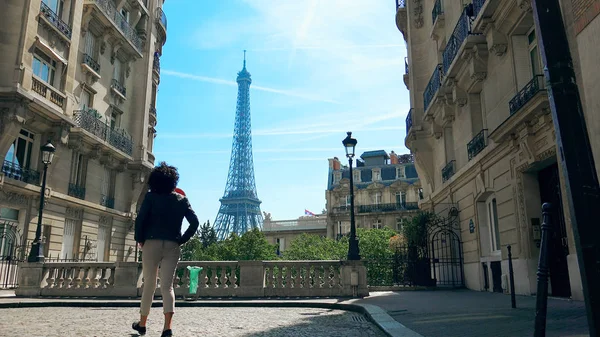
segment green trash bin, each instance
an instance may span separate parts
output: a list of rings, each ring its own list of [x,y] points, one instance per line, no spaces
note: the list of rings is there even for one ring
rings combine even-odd
[[[196,294],[198,286],[198,279],[199,275],[203,268],[201,267],[188,266],[187,268],[190,272],[190,279],[189,294]]]

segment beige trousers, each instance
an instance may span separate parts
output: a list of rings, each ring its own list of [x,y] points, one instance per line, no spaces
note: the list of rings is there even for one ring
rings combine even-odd
[[[145,316],[149,315],[157,283],[157,278],[160,265],[160,284],[163,303],[163,309],[164,313],[174,312],[175,300],[175,296],[173,286],[173,281],[175,274],[178,261],[180,257],[180,246],[175,241],[157,240],[146,240],[142,249],[143,280],[144,279],[140,313]]]

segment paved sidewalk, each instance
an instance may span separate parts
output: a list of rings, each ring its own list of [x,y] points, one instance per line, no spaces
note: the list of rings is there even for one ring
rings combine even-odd
[[[377,305],[382,308],[395,319],[407,327],[426,337],[440,336],[449,337],[482,337],[486,336],[505,337],[533,336],[535,311],[535,297],[529,296],[516,296],[517,309],[511,309],[510,295],[462,290],[447,291],[441,290],[435,291],[415,291],[371,293],[370,297],[355,302]],[[548,298],[547,337],[559,336],[563,337],[588,336],[588,331],[585,307],[583,302]]]

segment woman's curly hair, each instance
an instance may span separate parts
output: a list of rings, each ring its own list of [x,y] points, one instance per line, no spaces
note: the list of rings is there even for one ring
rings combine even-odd
[[[162,162],[153,169],[150,175],[148,182],[151,191],[155,193],[162,194],[167,194],[173,192],[177,185],[179,178],[179,174],[176,167],[168,165],[166,162]]]

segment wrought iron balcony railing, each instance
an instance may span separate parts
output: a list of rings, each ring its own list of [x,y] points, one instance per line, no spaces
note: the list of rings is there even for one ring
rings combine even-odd
[[[407,117],[406,118],[406,133],[408,134],[412,126],[413,122],[412,117],[413,109],[411,108],[408,113]]]
[[[134,28],[130,26],[126,19],[118,12],[112,0],[88,0],[94,2],[115,25],[123,34],[135,47],[140,54],[142,50],[142,40],[139,36]]]
[[[405,74],[409,74],[409,66],[408,59],[406,56],[404,60],[405,62]]]
[[[512,115],[518,111],[535,96],[538,92],[542,91],[546,91],[544,79],[544,75],[536,75],[532,80],[525,85],[511,100],[509,104],[510,115]]]
[[[83,63],[87,65],[93,70],[97,73],[99,73],[100,69],[100,65],[93,57],[88,54],[83,54]]]
[[[105,123],[101,120],[102,116],[97,113],[95,109],[85,109],[83,110],[76,110],[74,113],[74,118],[75,122],[78,126],[123,152],[130,156],[132,155],[133,143],[131,137],[126,134],[124,130],[112,129]]]
[[[360,205],[358,208],[358,213],[387,212],[407,210],[413,210],[418,209],[418,203],[408,203],[392,203],[382,204]]]
[[[111,87],[126,97],[126,88],[117,80],[112,78]]]
[[[150,114],[154,116],[158,115],[157,114],[156,108],[151,106],[149,109]]]
[[[477,18],[477,17],[487,0],[473,0],[473,18]]]
[[[157,17],[165,29],[165,32],[167,29],[167,19],[166,15],[162,9],[163,8],[157,8]]]
[[[131,156],[132,155],[133,145],[131,138],[126,134],[124,130],[121,130],[108,128],[107,133],[107,140],[109,144],[118,149]]]
[[[350,212],[350,206],[340,206],[338,207],[333,207],[332,209],[332,213],[336,214]]]
[[[153,70],[160,74],[160,57],[156,54],[154,55],[153,66]]]
[[[455,171],[455,160],[451,160],[451,161],[447,163],[445,167],[443,168],[441,173],[442,175],[442,182],[446,182],[447,181],[454,175]]]
[[[4,160],[2,167],[2,173],[8,178],[20,181],[30,184],[39,185],[40,181],[40,175],[37,171],[22,167],[17,163]]]
[[[68,194],[70,196],[85,200],[86,189],[85,186],[81,186],[71,183],[69,183]]]
[[[441,85],[443,75],[442,70],[442,65],[438,64],[435,69],[423,94],[424,102],[424,109],[426,112],[434,96],[439,89]]]
[[[114,209],[114,204],[115,202],[114,197],[109,197],[105,195],[101,195],[100,205],[101,205],[108,208]]]
[[[463,43],[469,35],[480,35],[472,33],[472,25],[474,20],[473,13],[473,7],[471,3],[465,7],[459,19],[443,53],[443,68],[444,74],[447,74],[449,69],[457,55],[457,54]]]
[[[482,151],[487,145],[487,129],[483,129],[467,144],[468,158],[469,161]]]
[[[406,6],[406,0],[396,0],[396,7],[397,9],[401,8],[405,8]]]
[[[436,0],[432,12],[432,24],[436,24],[435,23],[439,15],[443,14],[443,7],[442,0]]]
[[[40,10],[40,14],[41,14],[57,29],[62,33],[70,40],[72,36],[72,31],[70,26],[59,18],[59,16],[48,6],[43,2],[41,2]]]

